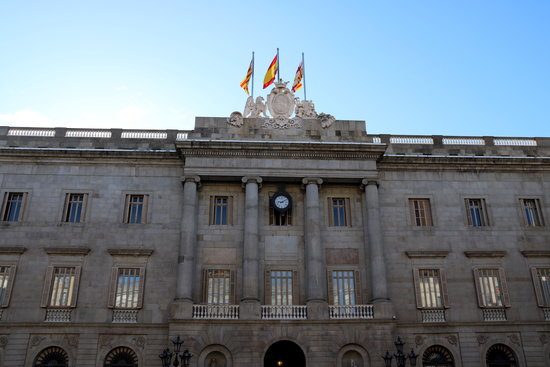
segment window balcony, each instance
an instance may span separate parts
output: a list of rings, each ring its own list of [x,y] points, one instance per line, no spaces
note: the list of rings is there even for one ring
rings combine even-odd
[[[500,309],[494,309],[488,308],[482,310],[483,314],[483,320],[492,322],[493,321],[507,321],[506,315],[506,311],[504,308]]]
[[[374,319],[373,305],[329,305],[329,315],[330,319]]]
[[[544,319],[546,321],[550,321],[550,308],[545,308],[543,309]]]
[[[114,309],[112,315],[112,322],[115,323],[137,323],[137,319],[139,310],[125,309]]]
[[[446,318],[445,311],[444,309],[423,309],[425,310],[421,310],[422,320],[423,323],[442,323],[446,322]]]
[[[193,307],[193,319],[239,319],[239,305],[209,305],[211,304],[202,305],[194,304]]]
[[[45,321],[48,322],[69,322],[71,321],[71,317],[72,309],[68,308],[47,308],[46,311]]]
[[[303,320],[307,319],[307,306],[303,305],[261,305],[261,318],[267,320]]]

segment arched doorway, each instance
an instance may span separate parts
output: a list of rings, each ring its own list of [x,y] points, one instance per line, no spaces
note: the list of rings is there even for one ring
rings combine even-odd
[[[264,358],[264,367],[305,367],[306,365],[305,356],[301,348],[296,344],[290,341],[280,341],[271,345],[267,351]]]
[[[509,347],[503,344],[495,344],[489,348],[486,354],[486,359],[487,367],[517,367],[515,354],[513,352]]]

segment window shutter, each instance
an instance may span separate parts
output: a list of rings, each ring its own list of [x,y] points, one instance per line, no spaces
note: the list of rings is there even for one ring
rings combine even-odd
[[[45,280],[42,294],[41,307],[47,307],[49,303],[49,299],[51,288],[52,279],[54,268],[53,266],[48,266],[45,277]]]
[[[132,195],[126,195],[125,197],[124,212],[123,223],[129,223],[129,214],[130,196]]]
[[[538,269],[536,268],[532,268],[530,269],[534,286],[536,296],[537,304],[540,308],[545,306],[539,279],[538,273]]]
[[[230,270],[230,293],[231,291],[230,298],[231,304],[235,305],[236,304],[235,279],[236,273],[234,270]]]
[[[87,194],[83,194],[83,205],[81,217],[81,221],[84,222],[86,221],[86,216],[88,209],[88,199],[89,195],[86,193]]]
[[[16,273],[16,265],[10,265],[8,269],[8,282],[5,296],[3,302],[0,306],[1,307],[8,307],[13,287],[15,275]]]
[[[465,208],[467,217],[467,224],[469,225],[473,225],[473,224],[470,211],[469,208],[469,199],[464,199]],[[477,283],[477,273],[476,275],[476,285]],[[479,291],[478,294],[479,296]]]
[[[271,287],[271,273],[270,269],[265,271],[264,282],[264,301],[266,305],[270,305],[272,304],[271,295],[272,290]]]
[[[24,191],[23,196],[23,200],[20,213],[19,220],[20,221],[22,221],[26,215],[26,209],[28,197],[28,193]]]
[[[7,192],[5,193],[4,194],[4,199],[3,197],[1,212],[0,211],[1,216],[0,220],[4,221],[6,213],[5,213],[8,197],[9,193]]]
[[[360,272],[357,270],[354,271],[355,279],[355,292],[356,304],[363,304],[361,288],[361,283]]]
[[[344,202],[345,204],[345,216],[346,214],[345,222],[346,226],[351,227],[352,225],[351,206],[350,200],[349,198],[345,198]]]
[[[143,306],[144,293],[145,275],[146,271],[145,267],[139,267],[140,276],[139,289],[137,307],[140,310]]]
[[[433,220],[431,210],[431,203],[429,199],[427,199],[423,201],[426,219],[426,225],[429,226],[433,226]]]
[[[443,300],[443,306],[444,308],[448,308],[450,307],[447,289],[447,281],[444,269],[439,269],[440,278],[441,282],[441,289]]]
[[[327,271],[327,284],[328,300],[330,305],[334,305],[333,285],[333,276],[332,271]]]
[[[112,270],[110,282],[108,301],[108,308],[114,308],[115,306],[116,295],[117,287],[118,271],[119,271],[118,267],[113,267]]]
[[[227,212],[228,210],[227,217],[227,224],[229,225],[233,225],[233,198],[232,196],[228,196],[228,205]]]
[[[479,269],[475,268],[476,269],[473,269],[474,278],[474,282],[477,296],[478,301],[478,305],[480,308],[484,308],[485,306],[482,299],[480,287],[479,283],[480,279]]]
[[[298,271],[294,270],[292,272],[292,304],[294,305],[298,305],[302,303],[300,303],[299,286],[299,282]]]
[[[408,201],[409,207],[409,212],[411,224],[413,226],[417,226],[416,217],[414,207],[414,201],[413,199],[409,199]]]
[[[421,295],[420,288],[420,282],[419,269],[415,268],[413,270],[413,274],[414,286],[415,292],[416,306],[418,309],[422,309]]]
[[[65,198],[64,206],[62,216],[61,222],[67,222],[67,217],[69,205],[70,195],[70,193],[66,193]]]
[[[487,205],[485,199],[481,199],[480,201],[481,205],[481,209],[483,221],[485,221],[481,224],[484,226],[490,226],[491,224],[489,220],[488,210]]]
[[[202,274],[202,301],[203,303],[207,303],[208,301],[208,271],[207,269],[203,269]]]
[[[81,266],[75,266],[75,285],[73,289],[73,293],[72,295],[70,307],[76,307],[77,302],[78,292],[80,280],[81,270]]]
[[[511,306],[510,299],[509,291],[508,291],[506,279],[505,275],[504,270],[503,268],[499,268],[499,276],[501,284],[501,289],[502,287],[504,305],[505,307],[509,307]]]
[[[210,196],[209,214],[209,224],[212,225],[214,224],[214,196]]]

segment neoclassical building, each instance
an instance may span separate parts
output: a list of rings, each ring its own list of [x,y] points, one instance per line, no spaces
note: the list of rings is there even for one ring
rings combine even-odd
[[[368,135],[363,121],[336,121],[329,115],[275,118],[251,117],[234,114],[229,119],[198,117],[193,131],[162,131],[0,127],[0,365],[7,367],[63,366],[162,366],[159,355],[177,335],[191,354],[190,366],[211,367],[255,366],[384,367],[383,355],[395,353],[394,340],[399,336],[404,342],[407,355],[414,348],[417,366],[483,366],[550,367],[550,138]]]

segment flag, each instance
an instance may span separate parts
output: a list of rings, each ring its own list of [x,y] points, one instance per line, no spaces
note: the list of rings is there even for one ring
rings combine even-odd
[[[301,82],[303,77],[303,62],[301,62],[296,72],[295,79],[294,77],[294,82],[292,88],[292,92],[296,92],[298,90],[303,86]]]
[[[268,69],[265,75],[264,80],[263,89],[267,88],[270,85],[274,82],[275,78],[275,76],[277,73],[279,65],[278,62],[278,55],[276,55],[268,68]]]
[[[246,93],[249,94],[248,86],[253,72],[253,60],[252,60],[248,69],[246,77],[243,80],[240,84],[240,87],[243,88]]]

